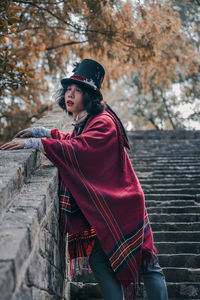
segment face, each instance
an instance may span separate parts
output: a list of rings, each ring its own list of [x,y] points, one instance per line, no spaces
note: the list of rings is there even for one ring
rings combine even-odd
[[[81,88],[77,85],[76,84],[72,84],[68,86],[66,91],[65,94],[65,102],[67,110],[68,111],[73,113],[74,119],[83,109],[84,111],[83,96],[83,92]]]

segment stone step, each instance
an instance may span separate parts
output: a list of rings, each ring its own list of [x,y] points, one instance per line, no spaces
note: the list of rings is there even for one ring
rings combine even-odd
[[[189,150],[183,151],[183,149],[179,148],[180,149],[175,149],[172,151],[171,152],[169,148],[163,148],[165,147],[158,149],[153,149],[150,145],[146,146],[150,148],[146,149],[148,148],[141,149],[143,148],[138,148],[134,150],[131,151],[134,152],[134,155],[138,155],[138,157],[144,157],[150,154],[150,157],[154,157],[156,156],[168,158],[175,157],[176,159],[177,155],[177,150],[179,153],[179,158],[188,156],[191,157],[192,155],[197,156],[199,155],[199,149],[195,150],[196,151]],[[167,155],[166,153],[167,151]]]
[[[174,242],[178,240],[179,242],[184,241],[200,241],[200,231],[155,231],[153,232],[154,238],[155,242],[164,241]]]
[[[147,200],[145,201],[147,209],[149,207],[159,207],[176,206],[192,206],[196,207],[197,206],[197,202],[196,204],[195,200],[165,200],[163,199],[162,201],[154,200]]]
[[[169,300],[200,300],[200,282],[194,282],[192,283],[187,280],[186,282],[180,282],[182,283],[176,282],[167,282],[167,286],[169,298]]]
[[[167,180],[170,178],[175,179],[173,180],[182,178],[185,179],[193,179],[195,183],[198,178],[197,184],[198,183],[199,183],[200,176],[200,172],[187,172],[189,173],[175,172],[173,173],[169,172],[163,173],[165,172],[160,172],[160,173],[156,171],[154,173],[153,169],[152,171],[146,172],[135,172],[138,177],[142,179],[150,177],[151,178],[156,179],[160,179],[160,183],[164,181],[162,180]]]
[[[167,214],[174,213],[178,214],[187,213],[200,213],[200,205],[195,205],[197,206],[187,206],[181,207],[177,206],[159,207],[149,207],[148,206],[147,211],[149,214],[154,213],[162,213]]]
[[[153,223],[152,221],[151,225],[153,232],[156,231],[194,231],[192,230],[196,231],[200,230],[200,222],[196,222],[188,223],[189,222],[183,223],[185,222],[181,223]]]
[[[177,157],[177,151],[179,152],[179,158],[183,156],[183,157],[190,156],[195,155],[193,156],[198,156],[199,154],[199,149],[193,149],[195,150],[189,149],[184,149],[181,147],[177,147],[177,150],[175,146],[174,144],[172,149],[165,146],[163,147],[159,147],[156,149],[150,145],[142,145],[142,147],[138,147],[134,149],[132,149],[132,153],[134,153],[134,155],[138,155],[139,157],[148,155],[150,152],[150,156],[157,156],[161,157],[163,156],[168,158],[171,157]],[[198,146],[199,148],[199,145]]]
[[[198,167],[196,164],[188,166],[177,166],[163,165],[157,166],[159,165],[149,166],[138,166],[138,165],[133,163],[134,168],[135,172],[152,172],[150,171],[156,172],[167,173],[172,172],[172,174],[177,173],[181,171],[184,173],[190,173],[190,171],[192,172],[199,173],[200,167],[200,163]]]
[[[144,193],[161,194],[189,194],[196,195],[197,193],[200,194],[200,187],[198,188],[191,187],[185,188],[179,188],[173,187],[175,188],[168,188],[166,187],[162,188],[154,187],[144,188],[143,186],[143,189]]]
[[[200,282],[190,282],[187,281],[183,282],[167,282],[167,285],[169,300],[199,300],[200,290]],[[99,284],[97,283],[89,283],[75,282],[71,282],[70,285],[71,294],[70,296],[70,300],[103,300]],[[136,299],[139,300],[147,299],[145,288],[143,283],[142,282],[139,288],[139,292]]]
[[[159,188],[154,186],[155,187],[144,188],[143,186],[143,190],[145,194],[170,194],[187,195],[193,195],[200,194],[200,188],[192,188],[194,187],[188,188],[175,188],[177,187],[171,188],[166,188],[168,187],[163,188]]]
[[[177,199],[182,200],[195,200],[195,195],[187,194],[178,194],[170,193],[152,194],[152,193],[150,194],[146,193],[145,195],[145,199],[148,200],[161,200],[161,202],[164,198],[166,200],[164,201],[169,200],[173,200]]]
[[[191,268],[195,268],[198,266],[200,266],[200,254],[192,254],[181,253],[177,254],[158,254],[159,260],[159,264],[163,267],[180,267]]]
[[[142,161],[149,161],[154,162],[152,161],[158,162],[156,161],[162,162],[164,161],[169,163],[172,162],[179,161],[186,162],[195,162],[195,160],[198,164],[199,160],[199,154],[189,153],[186,155],[183,153],[179,153],[179,154],[178,158],[176,153],[176,155],[169,155],[165,153],[155,154],[146,153],[140,154],[136,153],[134,154],[131,152],[129,152],[129,156],[130,160],[134,159],[133,160],[141,162]]]
[[[182,177],[184,178],[176,177],[166,177],[161,179],[160,177],[150,177],[149,179],[149,173],[147,173],[145,177],[144,175],[143,178],[139,176],[138,177],[141,184],[141,185],[146,184],[152,185],[163,184],[172,184],[176,185],[180,183],[185,184],[189,184],[193,185],[194,184],[198,184],[200,181],[200,177]]]
[[[188,268],[180,267],[182,268],[170,267],[166,267],[162,269],[165,275],[167,283],[168,282],[189,282],[193,283],[198,282],[200,283],[200,269],[198,268]]]
[[[193,272],[200,264],[200,252],[199,254],[191,253],[163,254],[158,253],[159,263],[162,268],[166,270],[170,269],[181,269],[179,268],[186,270],[187,267],[189,269],[188,270]],[[89,273],[85,268],[82,272],[82,275],[76,275],[72,277],[72,281],[74,282],[95,283],[96,283],[96,279],[93,273]],[[199,276],[197,271],[197,273],[194,273]],[[170,281],[169,279],[166,280]]]
[[[188,175],[192,175],[199,176],[200,174],[200,172],[199,167],[197,170],[191,169],[193,170],[171,170],[167,168],[168,169],[163,169],[159,170],[150,168],[150,169],[145,171],[144,169],[138,170],[137,171],[135,167],[134,169],[137,175],[138,174],[149,173],[154,175],[155,176],[159,176],[157,175],[163,176],[165,176],[169,175],[173,177],[173,176],[177,176],[182,175],[180,176],[186,177]]]
[[[158,183],[153,185],[153,187],[151,184],[147,184],[143,183],[143,189],[147,190],[148,189],[168,189],[166,190],[171,189],[175,189],[173,188],[180,189],[186,189],[190,190],[190,188],[195,189],[200,189],[200,184],[196,183],[194,183],[191,187],[191,184],[190,183],[186,183],[182,184],[183,183],[173,184],[168,183],[170,184],[163,184],[158,182]]]
[[[173,242],[164,241],[160,242],[155,242],[155,245],[157,249],[159,254],[171,254],[182,253],[186,253],[190,254],[192,253],[196,254],[200,254],[200,241],[190,242],[186,241],[182,242],[177,241]]]
[[[100,287],[98,283],[92,283],[74,282],[70,282],[70,300],[86,300],[91,298],[96,299],[102,299],[102,296]]]
[[[132,164],[133,162],[134,167],[141,168],[158,168],[164,167],[168,168],[180,168],[185,167],[191,168],[196,167],[196,168],[200,167],[200,165],[199,160],[189,160],[185,161],[181,160],[173,160],[169,161],[165,160],[156,160],[150,161],[152,160],[141,160],[131,159]]]
[[[185,222],[199,222],[200,220],[200,215],[194,214],[178,214],[180,215],[174,214],[162,214],[152,213],[154,214],[149,214],[150,223],[151,222],[162,222],[173,223],[178,222],[176,223]]]
[[[181,181],[181,177],[180,175],[176,176],[164,175],[166,176],[158,175],[160,176],[147,172],[149,173],[144,173],[136,174],[141,184],[145,183],[146,184],[168,183],[174,183],[176,184],[181,182],[184,183],[191,183],[191,185],[200,182],[200,176],[198,175],[193,175],[183,176]]]

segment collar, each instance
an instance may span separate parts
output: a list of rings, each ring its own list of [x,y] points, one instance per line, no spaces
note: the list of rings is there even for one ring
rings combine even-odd
[[[88,112],[85,110],[82,111],[78,114],[74,120],[74,123],[71,124],[75,126],[78,125],[84,121],[87,117],[88,116]]]

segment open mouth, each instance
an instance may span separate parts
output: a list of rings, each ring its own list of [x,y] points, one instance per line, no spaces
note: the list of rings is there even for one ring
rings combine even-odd
[[[67,105],[70,106],[74,104],[73,101],[69,100],[67,100]]]

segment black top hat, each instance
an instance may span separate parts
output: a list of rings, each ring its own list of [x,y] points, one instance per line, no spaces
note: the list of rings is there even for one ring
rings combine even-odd
[[[101,86],[104,78],[105,72],[104,67],[103,69],[102,65],[95,61],[90,59],[84,59],[78,66],[74,73],[71,77],[67,78],[63,78],[61,81],[62,86],[64,87],[72,83],[78,84],[84,87],[88,88],[92,91],[98,96],[102,99],[103,99],[103,97],[100,91]]]

